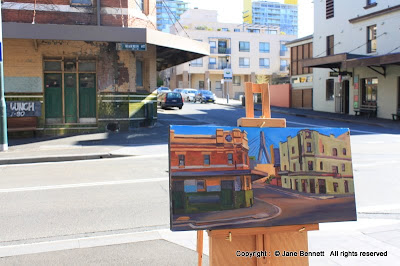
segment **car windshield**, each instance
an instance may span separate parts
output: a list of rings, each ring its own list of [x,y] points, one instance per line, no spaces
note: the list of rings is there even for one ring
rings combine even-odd
[[[207,95],[212,95],[212,92],[208,91],[201,91],[202,94]]]
[[[165,87],[161,87],[158,89],[163,90],[169,90],[169,88]]]
[[[189,90],[188,93],[196,93],[196,91],[194,90]]]
[[[177,98],[181,98],[181,97],[180,93],[168,93],[167,96],[168,99]]]

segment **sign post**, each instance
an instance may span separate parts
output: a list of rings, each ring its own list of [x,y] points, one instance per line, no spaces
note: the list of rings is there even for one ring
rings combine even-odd
[[[4,91],[4,79],[3,62],[2,57],[3,59],[3,47],[2,30],[2,26],[1,7],[0,10],[0,151],[7,151],[8,149],[8,143],[7,126],[7,122],[6,105]]]
[[[226,84],[225,86],[226,92],[227,103],[229,103],[229,94],[230,82],[232,82],[233,76],[232,70],[227,68],[225,69],[224,70],[224,80]]]

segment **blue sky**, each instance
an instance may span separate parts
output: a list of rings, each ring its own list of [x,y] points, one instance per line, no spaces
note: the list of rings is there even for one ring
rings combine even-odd
[[[286,141],[288,136],[294,137],[299,131],[306,128],[251,128],[242,127],[241,130],[245,130],[248,134],[248,139],[250,143],[251,140],[260,136],[260,131],[263,130],[266,137],[266,143],[268,147],[273,144],[275,148],[279,148],[279,142],[282,141],[282,142]],[[217,126],[213,127],[197,126],[174,126],[176,125],[170,127],[175,131],[175,134],[184,134],[193,135],[197,134],[214,135],[217,128],[227,130],[231,130],[238,127],[221,127]],[[336,137],[348,131],[348,128],[307,128],[308,129],[315,130],[325,135],[329,135],[332,134]]]
[[[243,4],[243,0],[183,0],[189,3],[189,8],[197,7],[201,9],[216,10],[218,11],[219,21],[229,23],[236,23],[241,24],[243,20],[242,21]],[[298,0],[299,23],[298,27],[299,33],[298,38],[303,37],[308,35],[313,34],[314,28],[314,7],[313,0]],[[283,3],[285,0],[276,0],[270,2],[278,2]]]

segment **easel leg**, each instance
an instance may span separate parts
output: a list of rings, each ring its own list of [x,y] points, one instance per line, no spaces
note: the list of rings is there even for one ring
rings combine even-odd
[[[203,249],[203,232],[202,230],[198,230],[197,233],[197,244],[198,260],[198,266],[200,266],[202,265]]]

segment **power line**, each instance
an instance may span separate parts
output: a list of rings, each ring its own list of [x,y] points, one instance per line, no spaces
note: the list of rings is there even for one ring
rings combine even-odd
[[[144,11],[144,6],[143,9],[142,9],[142,5],[141,7],[138,2],[136,1],[138,0],[135,0],[135,2],[139,8],[141,10],[142,10],[143,13],[147,18],[147,19],[152,25],[156,30],[157,28],[147,15]]]
[[[166,4],[164,0],[162,0],[163,3],[172,15],[174,18],[177,23],[178,21],[178,23],[189,39],[190,37],[186,31],[177,18]],[[175,22],[171,20],[172,23],[175,24]]]

